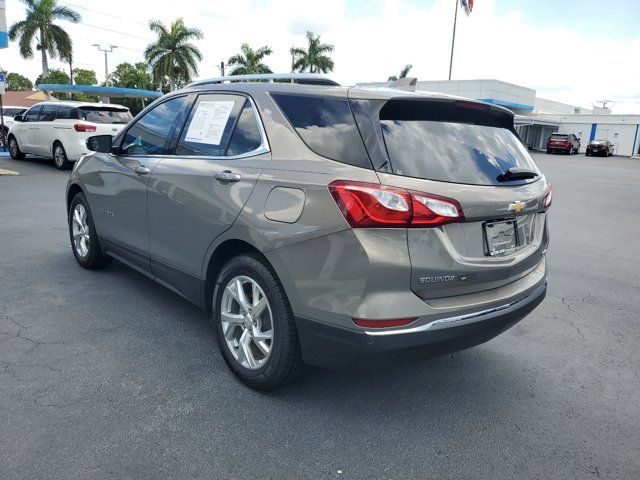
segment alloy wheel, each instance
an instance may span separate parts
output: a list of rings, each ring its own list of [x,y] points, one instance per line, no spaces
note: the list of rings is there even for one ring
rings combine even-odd
[[[18,146],[16,140],[13,138],[10,139],[9,145],[10,155],[13,157],[17,156],[18,152]]]
[[[61,146],[57,144],[54,150],[54,160],[56,164],[58,167],[62,167],[64,165],[65,159],[65,155],[63,150]]]
[[[247,276],[236,276],[228,282],[223,292],[220,312],[224,339],[229,350],[237,362],[244,367],[251,370],[256,370],[262,367],[268,359],[271,353],[273,345],[273,317],[269,302],[263,290],[256,281]]]
[[[72,224],[73,246],[78,255],[83,258],[87,256],[89,252],[90,238],[90,232],[87,220],[87,214],[85,208],[82,204],[77,204],[74,209],[72,219]]]

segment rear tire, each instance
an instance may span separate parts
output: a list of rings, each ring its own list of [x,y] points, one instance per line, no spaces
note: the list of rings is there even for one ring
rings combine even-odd
[[[100,245],[89,206],[83,193],[77,193],[74,197],[69,208],[68,217],[69,232],[72,249],[77,262],[84,268],[89,269],[98,269],[106,266],[112,261],[111,257],[103,254]]]
[[[10,135],[9,140],[9,149],[11,158],[15,160],[21,160],[25,158],[25,154],[20,150],[18,143],[15,137]]]
[[[64,148],[60,142],[55,142],[53,145],[53,154],[54,166],[59,170],[69,170],[72,166],[72,162],[69,161],[67,157],[66,152]]]
[[[235,375],[248,387],[258,390],[268,390],[284,386],[296,380],[302,372],[304,366],[294,318],[287,296],[276,274],[264,259],[257,254],[244,254],[230,260],[221,270],[214,289],[212,318],[217,336],[217,341],[224,360]]]

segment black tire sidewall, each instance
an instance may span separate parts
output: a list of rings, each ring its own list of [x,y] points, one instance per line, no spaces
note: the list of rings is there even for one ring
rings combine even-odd
[[[24,158],[24,154],[20,151],[19,145],[16,138],[13,136],[11,136],[8,141],[9,150],[11,158],[14,160],[19,160]],[[10,145],[12,142],[15,143],[16,149],[16,154],[14,155],[11,150]]]
[[[67,158],[66,151],[63,146],[60,142],[56,141],[53,145],[53,159],[54,165],[57,169],[61,170],[65,170],[69,169],[70,165],[71,165]],[[61,149],[64,156],[63,160],[62,165],[58,165],[57,161],[56,160],[56,151],[57,147]]]
[[[99,243],[90,208],[85,196],[83,193],[77,193],[72,200],[68,213],[68,220],[69,236],[73,253],[77,261],[83,268],[92,269],[104,266],[109,262],[110,258],[103,255]],[[73,237],[72,222],[73,211],[78,204],[82,204],[86,212],[89,229],[90,238],[89,243],[89,254],[85,257],[81,257],[76,250]]]
[[[214,291],[214,305],[212,318],[219,347],[225,361],[234,374],[242,381],[252,388],[264,390],[271,389],[287,382],[287,362],[286,357],[292,354],[291,348],[300,348],[297,344],[292,346],[290,340],[291,328],[295,334],[295,324],[289,303],[285,293],[276,275],[258,255],[248,255],[240,255],[230,260],[221,270]],[[228,282],[234,277],[244,275],[253,279],[259,284],[268,299],[272,315],[272,327],[274,334],[270,355],[264,366],[256,370],[251,370],[244,367],[237,362],[226,343],[222,330],[220,310],[223,292]]]

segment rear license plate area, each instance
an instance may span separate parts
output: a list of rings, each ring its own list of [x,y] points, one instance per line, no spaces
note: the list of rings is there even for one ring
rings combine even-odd
[[[486,222],[483,225],[486,247],[487,256],[496,256],[512,252],[518,249],[519,245],[516,219],[502,221]]]

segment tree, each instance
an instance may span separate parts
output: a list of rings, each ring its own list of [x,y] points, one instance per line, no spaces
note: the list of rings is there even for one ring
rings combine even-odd
[[[80,85],[97,85],[98,82],[95,71],[89,69],[73,68],[73,73],[75,84]]]
[[[393,75],[388,78],[388,81],[395,81],[402,78],[406,78],[406,77],[413,66],[412,64],[406,64],[403,68],[398,76]]]
[[[228,59],[228,66],[233,69],[229,75],[262,74],[272,73],[272,71],[266,64],[262,63],[263,58],[273,53],[272,50],[268,46],[264,46],[254,51],[247,43],[243,43],[241,47],[241,53],[234,55]]]
[[[334,51],[334,46],[330,44],[325,44],[320,42],[320,35],[315,35],[313,32],[307,31],[306,36],[308,44],[307,49],[295,47],[291,48],[290,52],[292,56],[293,71],[303,72],[308,70],[311,73],[321,72],[326,73],[333,70],[334,66],[333,60],[326,54]]]
[[[203,35],[199,29],[186,27],[182,18],[178,18],[171,25],[169,29],[159,21],[151,21],[149,27],[158,37],[155,42],[147,46],[144,53],[145,58],[152,68],[154,79],[157,83],[162,83],[164,79],[168,78],[171,91],[175,90],[177,85],[188,83],[198,72],[197,62],[202,60],[203,56],[197,47],[190,43],[191,40],[202,39]]]
[[[158,90],[158,85],[153,83],[153,78],[147,69],[147,65],[142,62],[137,63],[134,65],[125,62],[118,65],[115,69],[109,76],[109,81],[112,86],[127,88],[132,88],[150,90]],[[118,103],[128,107],[134,115],[141,111],[143,104],[142,100],[130,98],[119,99]]]
[[[7,74],[5,78],[6,88],[7,91],[16,91],[33,90],[33,84],[28,78],[21,75],[17,73],[12,73]]]
[[[50,69],[47,76],[39,75],[35,81],[35,85],[44,84],[62,84],[67,85],[71,83],[69,75],[65,72],[61,70],[57,69]]]
[[[9,30],[9,38],[13,41],[19,38],[19,48],[21,56],[26,59],[33,57],[32,42],[36,39],[36,49],[41,52],[42,76],[45,77],[49,74],[47,54],[53,58],[69,58],[72,51],[72,41],[68,34],[59,26],[54,24],[54,20],[64,20],[74,23],[80,22],[81,16],[70,8],[57,5],[57,0],[21,0],[27,6],[27,15],[24,20],[14,23]]]

